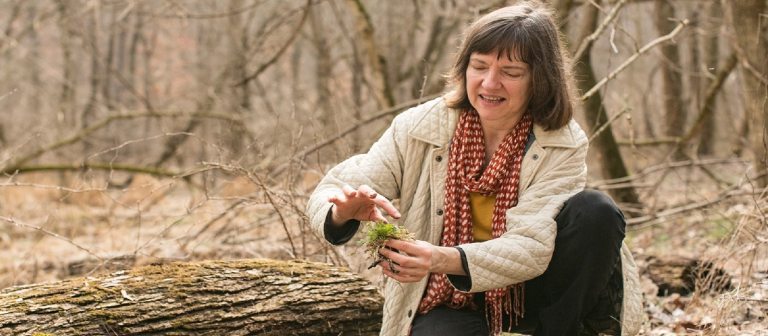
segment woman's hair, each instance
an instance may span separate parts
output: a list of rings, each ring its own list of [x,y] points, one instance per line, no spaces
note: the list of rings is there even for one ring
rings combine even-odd
[[[448,93],[446,97],[447,105],[452,108],[467,109],[472,108],[466,89],[466,72],[472,53],[486,54],[497,52],[499,57],[505,56],[512,60],[522,61],[528,64],[532,75],[531,86],[531,94],[528,104],[528,110],[532,115],[534,122],[547,130],[559,129],[567,124],[572,117],[574,106],[569,61],[551,12],[538,2],[525,2],[496,10],[481,17],[466,29],[465,36],[452,68],[448,74]]]

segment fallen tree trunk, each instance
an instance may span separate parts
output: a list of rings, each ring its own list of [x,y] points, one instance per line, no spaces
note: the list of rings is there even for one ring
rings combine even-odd
[[[712,262],[678,256],[649,256],[645,262],[644,272],[658,287],[657,296],[665,296],[675,293],[682,295],[687,295],[695,291],[703,293],[712,292],[723,292],[731,289],[731,276],[724,270],[715,266]]]
[[[251,260],[209,261],[194,263],[176,263],[139,267],[129,271],[121,271],[97,278],[76,278],[53,283],[12,287],[0,290],[0,335],[190,335],[370,335],[377,334],[380,327],[382,306],[382,299],[375,287],[360,277],[344,269],[324,264],[295,261]]]

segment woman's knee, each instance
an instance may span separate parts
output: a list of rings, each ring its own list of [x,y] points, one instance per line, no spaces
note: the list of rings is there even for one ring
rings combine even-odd
[[[564,224],[578,224],[580,231],[605,233],[613,231],[620,235],[623,238],[626,225],[623,214],[616,204],[609,196],[602,192],[594,190],[584,190],[571,197],[566,203],[558,219],[558,225],[560,221],[573,222]],[[568,218],[559,218],[563,216]]]

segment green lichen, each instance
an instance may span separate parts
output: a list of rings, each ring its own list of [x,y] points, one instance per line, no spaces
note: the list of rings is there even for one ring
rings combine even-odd
[[[362,223],[364,224],[364,235],[359,244],[363,246],[366,252],[374,261],[369,267],[369,269],[375,266],[380,262],[385,260],[390,263],[390,268],[393,269],[392,262],[389,260],[381,256],[378,251],[382,248],[384,248],[384,242],[391,239],[394,240],[414,241],[414,236],[412,233],[408,232],[406,228],[396,224],[382,221],[375,222],[371,221],[367,221]]]

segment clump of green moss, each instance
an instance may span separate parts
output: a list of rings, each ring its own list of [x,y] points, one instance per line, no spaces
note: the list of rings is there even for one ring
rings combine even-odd
[[[362,223],[364,224],[364,234],[360,243],[364,248],[366,252],[374,261],[368,268],[372,268],[382,261],[387,261],[394,272],[393,262],[379,254],[379,249],[384,248],[384,242],[391,239],[398,240],[413,241],[415,236],[406,229],[406,228],[396,224],[383,221],[367,221]]]

